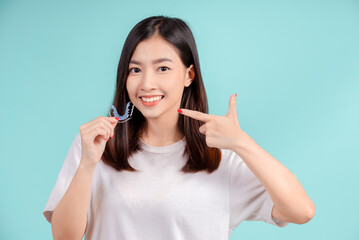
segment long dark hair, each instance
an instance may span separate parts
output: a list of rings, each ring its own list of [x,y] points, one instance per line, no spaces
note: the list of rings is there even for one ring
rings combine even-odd
[[[129,34],[124,44],[118,66],[116,88],[113,104],[121,115],[125,110],[126,103],[130,101],[126,87],[126,81],[129,73],[128,70],[130,60],[139,42],[148,39],[156,33],[160,35],[179,50],[181,60],[187,68],[192,64],[194,65],[195,74],[195,78],[189,86],[184,88],[180,108],[190,109],[206,113],[208,113],[208,105],[207,98],[201,74],[198,54],[197,49],[193,35],[187,24],[182,19],[162,16],[153,16],[145,19],[136,24]],[[102,158],[103,162],[118,170],[138,171],[129,164],[128,159],[134,152],[141,149],[139,135],[145,128],[146,120],[140,111],[135,107],[131,119],[124,123],[118,123],[114,130],[114,137],[109,139],[106,145]],[[205,170],[210,173],[217,169],[221,160],[221,149],[208,147],[205,140],[205,136],[198,131],[203,122],[179,114],[178,127],[180,131],[185,137],[186,146],[182,156],[188,156],[188,161],[181,170],[186,173]]]

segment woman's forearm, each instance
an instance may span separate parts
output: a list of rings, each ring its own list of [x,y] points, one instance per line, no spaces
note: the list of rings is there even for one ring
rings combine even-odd
[[[92,178],[95,165],[87,166],[80,164],[66,192],[56,208],[53,213],[51,221],[53,237],[55,239],[75,239],[82,240],[86,227],[87,221],[87,216],[89,201],[90,194],[92,183]]]
[[[242,131],[242,136],[238,139],[241,139],[236,146],[232,150],[238,154],[241,157],[248,167],[260,181],[268,192],[275,205],[276,213],[280,212],[280,220],[296,223],[304,223],[310,220],[314,215],[315,208],[314,204],[309,197],[295,175],[288,170],[285,166],[258,145],[249,135]]]

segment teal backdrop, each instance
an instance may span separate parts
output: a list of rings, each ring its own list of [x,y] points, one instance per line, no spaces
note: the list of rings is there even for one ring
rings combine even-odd
[[[199,52],[200,64],[209,100],[210,114],[226,115],[230,95],[237,92],[237,110],[240,126],[261,146],[295,174],[316,206],[315,217],[305,225],[290,224],[283,229],[263,222],[242,222],[229,239],[290,239],[294,240],[311,239],[359,239],[358,217],[359,187],[358,174],[359,124],[359,1],[340,0],[296,1],[145,1],[38,1],[0,0],[0,126],[1,130],[0,147],[0,239],[51,239],[51,225],[41,215],[70,146],[81,125],[101,115],[105,116],[107,107],[113,97],[117,65],[125,39],[134,25],[144,18],[154,15],[164,15],[184,19],[193,31]]]

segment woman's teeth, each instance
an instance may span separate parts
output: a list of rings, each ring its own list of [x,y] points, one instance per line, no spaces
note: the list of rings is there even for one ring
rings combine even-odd
[[[149,98],[141,97],[142,100],[146,102],[150,102],[157,101],[161,99],[162,99],[163,96],[156,96],[158,97],[153,97]]]

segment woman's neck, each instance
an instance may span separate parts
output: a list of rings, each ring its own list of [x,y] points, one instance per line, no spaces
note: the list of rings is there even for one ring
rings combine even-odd
[[[145,125],[145,130],[140,133],[140,138],[146,143],[152,146],[165,146],[170,145],[180,140],[185,136],[179,131],[178,127],[178,123],[177,125],[178,118],[177,117],[176,121],[168,121],[156,119],[147,119],[147,123]]]

